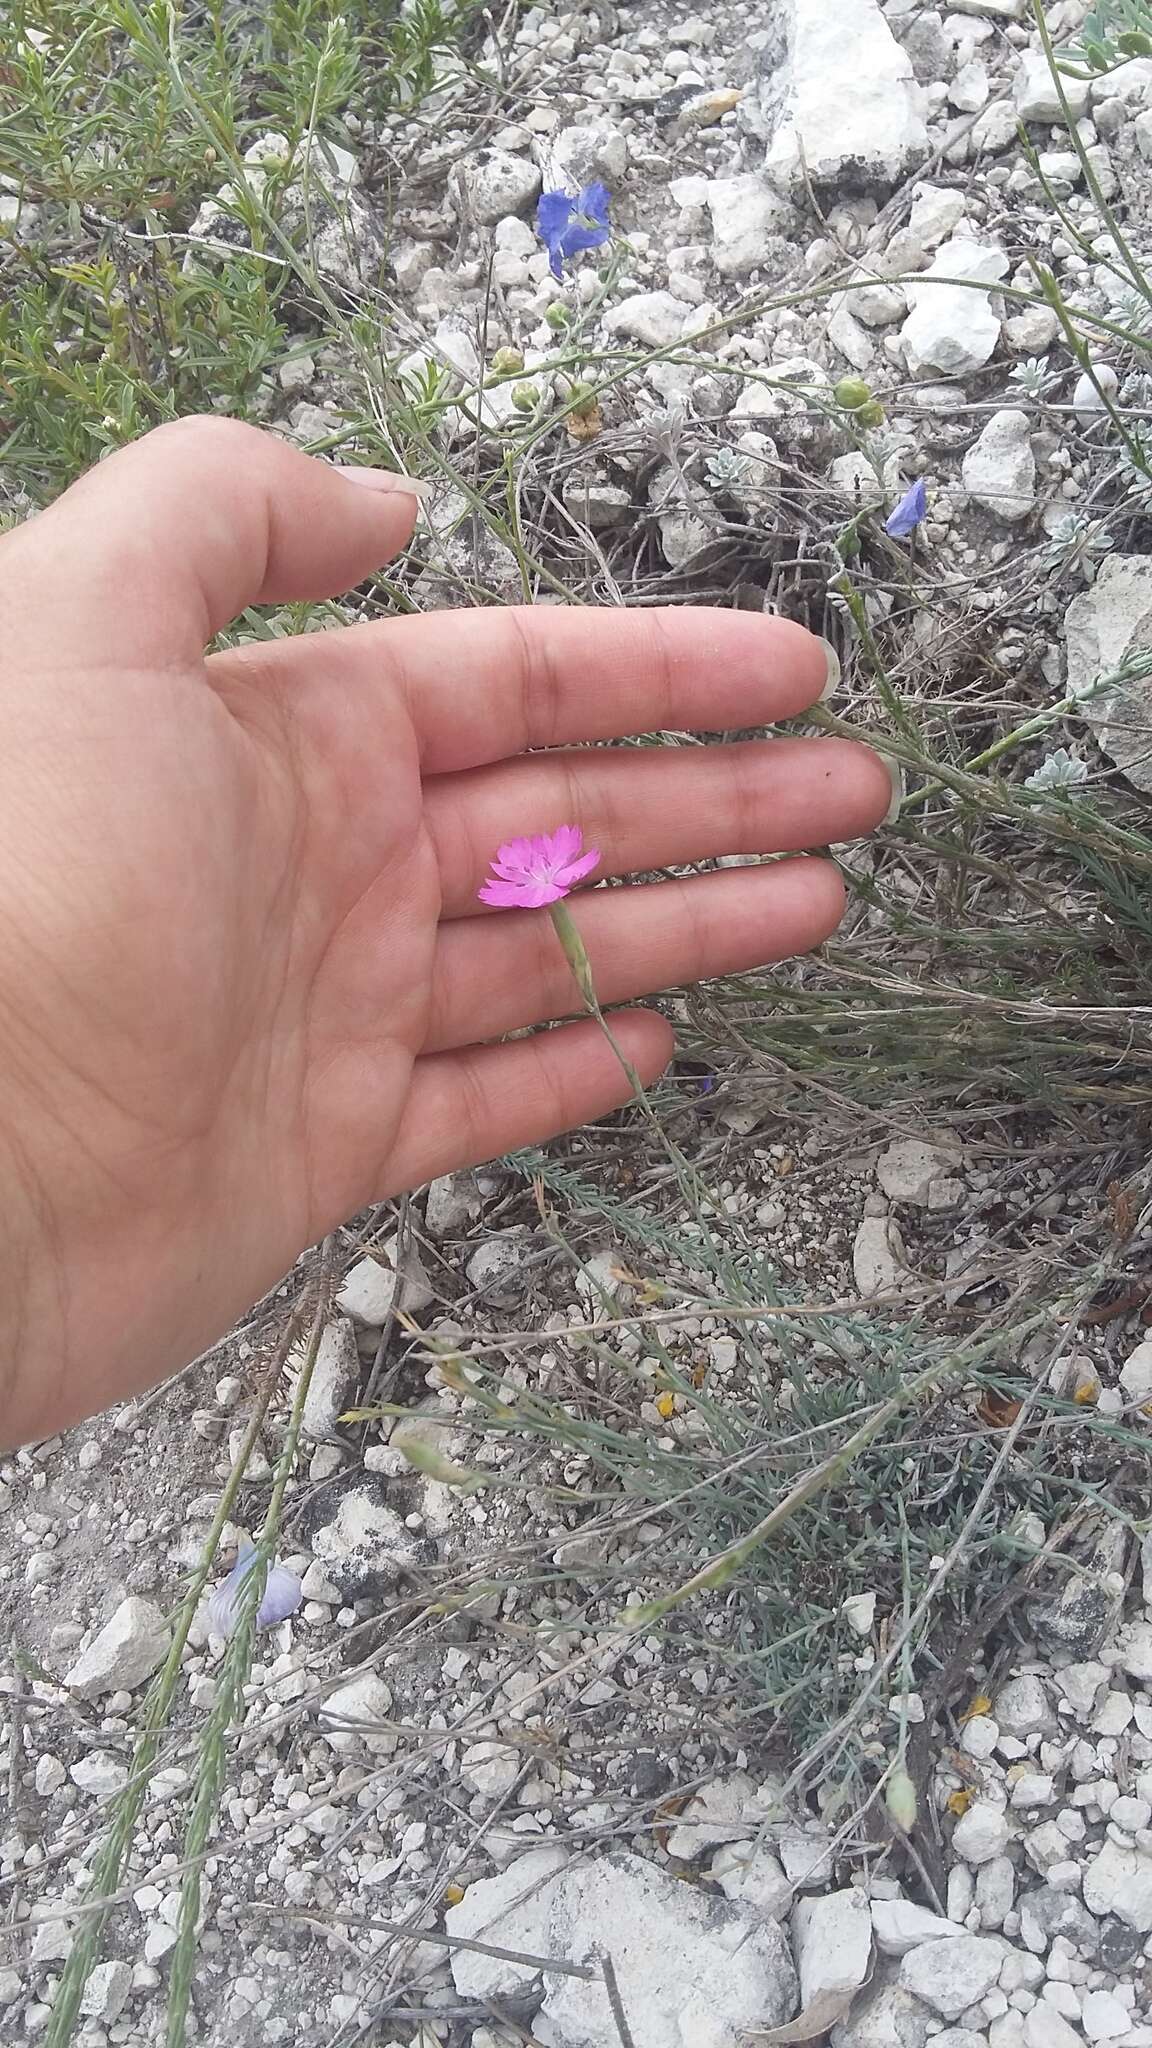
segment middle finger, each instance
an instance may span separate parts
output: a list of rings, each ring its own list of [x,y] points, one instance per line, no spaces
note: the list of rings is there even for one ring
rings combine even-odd
[[[723,854],[788,852],[814,848],[860,836],[881,822],[892,798],[889,771],[865,745],[833,738],[784,738],[705,747],[673,746],[563,750],[528,756],[425,781],[425,815],[437,852],[442,880],[443,916],[450,918],[483,913],[476,896],[498,845],[514,837],[555,830],[561,823],[580,825],[586,841],[603,852],[596,878],[681,865]]]

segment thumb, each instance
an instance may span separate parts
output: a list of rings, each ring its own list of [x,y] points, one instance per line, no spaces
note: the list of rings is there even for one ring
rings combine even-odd
[[[91,469],[49,508],[0,542],[0,566],[9,616],[26,617],[39,649],[136,664],[199,657],[210,638],[248,605],[323,598],[344,592],[390,558],[411,536],[421,483],[379,470],[340,469],[299,451],[275,435],[225,417],[190,417],[156,429]]]

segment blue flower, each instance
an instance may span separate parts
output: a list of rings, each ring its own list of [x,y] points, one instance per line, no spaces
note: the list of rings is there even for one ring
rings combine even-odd
[[[927,508],[926,489],[923,480],[918,479],[902,497],[885,523],[885,533],[894,538],[906,538],[925,517]]]
[[[611,196],[604,183],[596,181],[583,188],[575,198],[563,190],[544,191],[538,201],[536,223],[538,235],[548,248],[551,272],[560,280],[564,261],[584,250],[599,247],[609,239],[611,231],[607,215]]]
[[[242,1543],[236,1563],[227,1577],[212,1595],[208,1605],[209,1620],[213,1633],[229,1639],[237,1624],[240,1594],[244,1582],[260,1555],[255,1545]],[[284,1565],[272,1564],[269,1568],[264,1588],[255,1617],[255,1625],[260,1628],[271,1627],[294,1614],[302,1603],[303,1591],[300,1579]]]

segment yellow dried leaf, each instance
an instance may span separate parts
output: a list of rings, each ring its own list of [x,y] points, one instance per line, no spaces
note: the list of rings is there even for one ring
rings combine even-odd
[[[604,420],[602,410],[597,402],[578,411],[574,411],[567,416],[566,427],[569,437],[576,442],[585,442],[593,440],[599,436],[604,428]]]
[[[1094,1379],[1084,1379],[1077,1385],[1073,1397],[1075,1404],[1084,1406],[1093,1405],[1097,1402],[1101,1389],[1098,1381]]]
[[[657,1411],[663,1420],[669,1420],[675,1414],[675,1395],[671,1392],[664,1392],[657,1397],[656,1404]]]
[[[957,1790],[950,1795],[947,1801],[947,1809],[954,1817],[959,1818],[967,1811],[975,1795],[974,1788],[966,1787]]]
[[[961,1723],[966,1722],[976,1717],[987,1715],[990,1711],[992,1703],[989,1697],[979,1693],[971,1701],[960,1717]]]

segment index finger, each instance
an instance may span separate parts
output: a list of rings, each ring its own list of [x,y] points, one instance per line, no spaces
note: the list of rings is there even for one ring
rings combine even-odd
[[[837,667],[829,646],[792,621],[752,613],[693,607],[644,610],[529,607],[431,614],[348,630],[342,648],[358,662],[370,652],[374,671],[381,655],[405,694],[426,774],[456,771],[535,748],[665,730],[719,730],[765,726],[796,715],[815,702]]]

